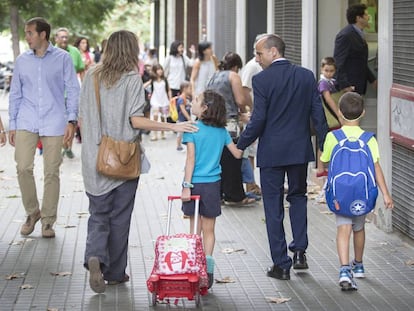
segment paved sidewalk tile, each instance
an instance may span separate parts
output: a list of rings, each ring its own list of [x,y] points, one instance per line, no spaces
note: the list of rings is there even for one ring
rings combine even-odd
[[[166,224],[167,196],[173,194],[180,195],[185,153],[175,151],[175,134],[169,133],[166,140],[152,142],[144,135],[144,144],[152,165],[150,173],[141,176],[132,220],[129,244],[129,261],[127,273],[131,276],[130,282],[115,286],[108,286],[105,294],[96,294],[89,288],[88,274],[83,267],[83,262],[88,214],[88,200],[84,192],[80,167],[80,144],[74,144],[75,159],[64,159],[61,169],[61,191],[55,239],[43,239],[39,222],[32,235],[25,237],[20,236],[20,228],[25,218],[16,177],[13,149],[10,145],[0,149],[0,310],[121,310],[162,310],[166,309],[197,310],[194,301],[180,299],[160,302],[155,308],[151,307],[151,296],[146,287],[146,280],[151,272],[154,259],[154,246],[156,238],[164,232]],[[309,246],[307,253],[310,270],[300,272],[291,270],[291,281],[281,281],[266,277],[265,270],[271,264],[262,203],[247,207],[223,207],[221,216],[217,218],[214,256],[216,261],[215,278],[220,281],[228,277],[233,283],[215,283],[208,295],[202,297],[199,309],[209,310],[412,310],[414,303],[414,242],[395,233],[388,234],[381,231],[371,223],[366,224],[367,239],[364,259],[366,278],[356,280],[360,289],[355,292],[341,292],[338,283],[338,262],[336,253],[334,216],[326,213],[327,208],[314,200],[315,194],[309,194]],[[189,228],[188,219],[183,219],[178,202],[174,207],[171,228],[172,232],[187,232]],[[36,155],[35,163],[38,191],[42,195],[42,156]],[[288,298],[287,302],[279,304],[268,302],[268,298]],[[286,237],[291,240],[288,216],[285,222]]]

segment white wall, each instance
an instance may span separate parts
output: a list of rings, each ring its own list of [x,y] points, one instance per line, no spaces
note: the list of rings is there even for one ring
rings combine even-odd
[[[246,7],[246,0],[237,0],[236,3],[236,8],[237,12],[236,17],[236,51],[235,51],[241,58],[244,62],[247,62],[246,57],[246,43],[247,39],[246,30],[247,26]]]
[[[339,30],[343,28],[347,23],[345,15],[346,10],[348,1],[344,0],[337,1],[327,0],[318,0],[317,8],[318,24],[318,33],[317,37],[318,43],[318,53],[317,57],[318,65],[318,70],[320,61],[324,57],[333,56],[334,45],[335,37]]]
[[[301,64],[302,66],[311,70],[317,75],[318,73],[318,68],[315,60],[317,56],[317,44],[316,40],[317,34],[317,0],[302,0],[302,29],[301,44],[302,48],[301,55]]]
[[[377,126],[377,136],[381,157],[380,162],[388,188],[392,191],[391,187],[392,173],[392,145],[390,137],[390,93],[393,77],[392,73],[393,63],[393,6],[392,1],[386,0],[379,0],[378,7],[379,7],[378,18],[379,21],[378,26],[378,94],[377,115],[377,124],[382,126]],[[388,232],[392,230],[392,220],[391,211],[385,209],[380,195],[377,201],[377,225],[383,230]]]

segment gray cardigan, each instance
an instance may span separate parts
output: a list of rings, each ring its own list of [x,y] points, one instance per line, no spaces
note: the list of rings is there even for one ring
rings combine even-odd
[[[132,141],[136,140],[140,130],[132,128],[130,121],[130,117],[135,116],[143,116],[143,111],[145,103],[143,86],[141,78],[137,72],[130,72],[122,75],[119,81],[112,87],[108,89],[101,84],[100,88],[102,131],[103,134],[108,135],[118,140]],[[101,138],[100,122],[95,95],[93,69],[90,69],[83,80],[80,98],[79,115],[81,119],[82,149],[81,157],[82,159],[82,173],[86,192],[96,196],[106,194],[126,181],[111,179],[99,174],[96,170],[96,163],[98,148]]]

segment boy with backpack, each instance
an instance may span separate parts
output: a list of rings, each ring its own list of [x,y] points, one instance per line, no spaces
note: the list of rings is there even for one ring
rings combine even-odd
[[[359,121],[365,114],[363,98],[359,94],[352,92],[347,92],[339,99],[339,115],[342,120],[342,127],[327,134],[321,158],[322,162],[329,162],[328,177],[326,191],[326,198],[329,208],[336,214],[337,234],[336,238],[338,255],[340,263],[339,284],[342,290],[357,290],[357,286],[353,278],[364,278],[363,254],[365,241],[365,234],[364,227],[366,214],[374,208],[379,188],[383,196],[385,208],[393,208],[393,202],[386,185],[384,177],[379,161],[379,152],[377,142],[373,134],[363,131],[359,126]],[[353,231],[354,258],[351,263],[349,259],[349,252],[350,236]]]

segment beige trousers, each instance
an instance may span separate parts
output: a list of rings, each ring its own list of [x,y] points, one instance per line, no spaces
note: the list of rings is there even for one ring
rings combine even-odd
[[[53,137],[40,136],[36,133],[32,133],[27,131],[16,131],[15,148],[15,160],[17,164],[17,175],[22,197],[22,201],[27,214],[31,215],[39,209],[39,204],[35,180],[33,172],[34,166],[34,158],[39,137],[42,143],[43,147],[44,181],[44,187],[41,214],[41,218],[42,224],[53,224],[56,220],[60,188],[59,169],[62,162],[61,150],[62,146],[63,136],[51,136]]]

